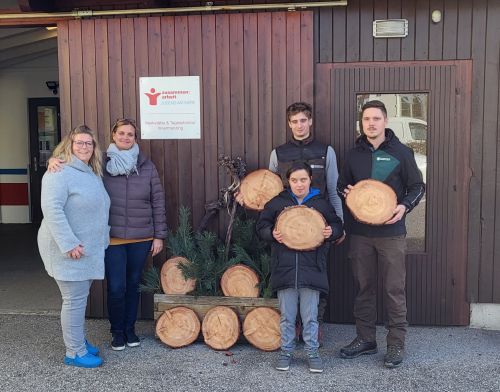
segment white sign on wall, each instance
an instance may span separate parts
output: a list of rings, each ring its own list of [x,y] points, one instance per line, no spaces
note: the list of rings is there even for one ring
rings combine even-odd
[[[141,138],[146,139],[200,139],[201,135],[200,114],[200,87],[199,76],[184,76],[180,77],[139,77],[140,104],[141,130]]]

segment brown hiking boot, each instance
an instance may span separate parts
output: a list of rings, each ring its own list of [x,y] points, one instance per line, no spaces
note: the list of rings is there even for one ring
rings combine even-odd
[[[368,355],[377,353],[378,351],[376,342],[367,342],[358,337],[356,337],[350,344],[340,349],[340,354],[342,358],[349,359],[355,358],[361,355]]]
[[[404,348],[400,346],[396,345],[388,345],[386,354],[384,357],[384,365],[389,368],[396,368],[398,367],[402,364],[404,355]]]

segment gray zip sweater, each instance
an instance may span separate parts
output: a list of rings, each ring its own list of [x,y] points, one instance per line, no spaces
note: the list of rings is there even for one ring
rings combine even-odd
[[[42,181],[41,205],[44,216],[38,234],[38,245],[41,256],[48,274],[58,280],[71,281],[78,281],[98,279],[104,279],[104,252],[109,243],[109,231],[108,220],[110,201],[101,178],[95,174],[89,166],[73,156],[72,161],[68,162],[64,170],[55,173],[45,172]],[[79,260],[71,259],[66,253],[81,244],[84,249],[84,254]]]

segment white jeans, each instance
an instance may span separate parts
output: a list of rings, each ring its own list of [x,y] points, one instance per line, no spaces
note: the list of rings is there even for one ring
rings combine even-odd
[[[74,359],[77,354],[80,358],[88,353],[85,344],[85,334],[84,329],[86,305],[92,280],[78,281],[66,281],[56,280],[62,296],[61,322],[63,338],[66,348],[66,356]]]

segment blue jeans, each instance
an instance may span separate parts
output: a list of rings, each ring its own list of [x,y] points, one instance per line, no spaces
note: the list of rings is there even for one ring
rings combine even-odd
[[[84,329],[86,305],[92,280],[78,281],[67,281],[55,280],[60,290],[62,298],[61,319],[63,338],[66,348],[66,356],[73,359],[77,354],[80,358],[88,353],[85,345],[85,334]]]
[[[318,323],[317,319],[319,298],[320,291],[305,288],[298,289],[286,289],[278,291],[278,297],[281,314],[280,324],[281,336],[281,350],[288,352],[292,352],[295,348],[295,328],[297,313],[300,304],[300,312],[303,328],[302,334],[305,345],[305,352],[310,353],[317,351],[319,347],[318,336]]]
[[[146,259],[151,248],[152,241],[145,241],[141,242],[116,245],[112,245],[107,248],[105,255],[105,270],[107,282],[107,294],[108,316],[111,325],[110,329],[112,333],[122,333],[133,330],[137,317],[137,312],[139,301],[139,285]]]

